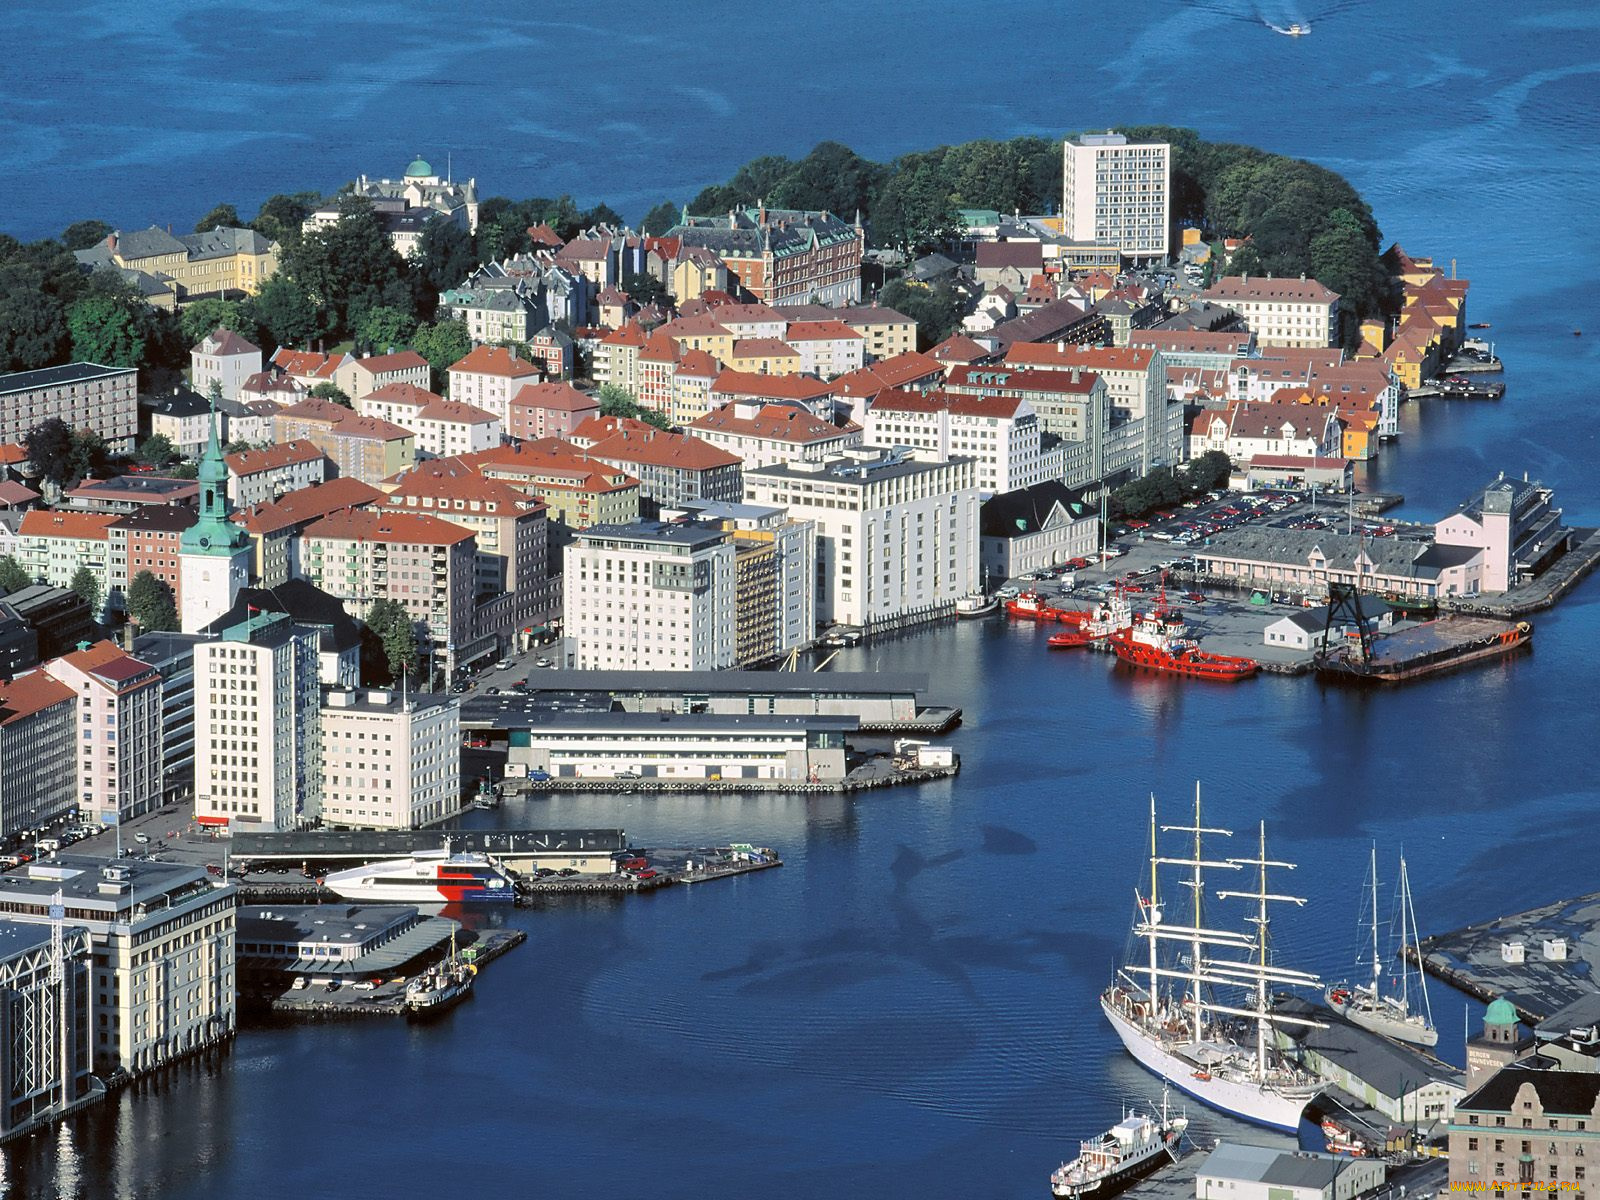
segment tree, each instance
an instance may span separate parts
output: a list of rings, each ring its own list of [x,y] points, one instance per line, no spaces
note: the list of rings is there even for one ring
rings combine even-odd
[[[671,228],[678,224],[681,213],[680,207],[669,201],[664,201],[649,210],[641,222],[641,229],[646,235],[661,236]]]
[[[66,466],[68,482],[74,486],[85,478],[103,477],[109,474],[110,452],[102,436],[89,428],[73,431]]]
[[[67,321],[72,343],[72,353],[75,358],[106,366],[133,367],[140,365],[147,344],[140,332],[136,313],[126,301],[103,295],[89,295],[79,300],[68,310]]]
[[[243,303],[215,298],[203,298],[186,304],[179,315],[179,328],[186,346],[192,347],[218,328],[225,328],[249,338],[257,336],[256,323]]]
[[[34,581],[14,556],[6,555],[0,558],[0,590],[9,595],[32,585]]]
[[[85,600],[92,614],[99,614],[103,598],[101,582],[90,567],[83,565],[76,570],[70,584],[70,589]]]
[[[218,228],[239,228],[242,224],[235,206],[229,203],[219,203],[196,223],[194,233],[209,232]]]
[[[379,306],[360,313],[355,322],[355,339],[361,345],[374,352],[386,352],[389,348],[403,345],[415,323],[409,313],[403,310],[387,306]]]
[[[73,441],[73,431],[61,418],[49,418],[33,428],[25,435],[23,443],[29,467],[38,477],[60,485],[65,482]]]
[[[167,468],[166,475],[171,478],[191,480],[197,478],[198,472],[197,464],[191,460],[185,460]]]
[[[415,622],[399,602],[389,599],[381,599],[374,602],[366,618],[366,625],[376,633],[381,641],[386,662],[393,677],[399,679],[403,674],[415,672],[418,651]]]
[[[268,340],[276,346],[307,347],[325,331],[318,305],[299,283],[280,272],[267,280],[252,299],[246,302],[246,310]]]
[[[335,384],[329,381],[325,381],[315,385],[308,394],[311,398],[327,400],[347,408],[353,408],[353,404],[349,396]]]
[[[153,434],[137,445],[135,457],[140,463],[157,468],[164,467],[177,457],[177,453],[169,438],[162,434]]]
[[[925,350],[938,344],[960,327],[963,304],[952,287],[943,281],[931,286],[897,278],[885,286],[879,296],[879,303],[914,319],[917,324],[918,349]]]
[[[664,285],[655,277],[647,273],[630,272],[623,273],[621,289],[627,293],[632,300],[642,307],[654,303],[664,306],[671,300]]]
[[[672,428],[671,421],[666,415],[656,411],[642,408],[633,394],[615,384],[604,384],[594,393],[599,405],[599,415],[640,420],[665,431]]]
[[[82,220],[69,225],[63,232],[60,239],[69,251],[74,251],[87,249],[105,240],[113,231],[113,227],[102,220]]]
[[[172,593],[169,587],[148,570],[141,570],[131,579],[127,593],[127,608],[130,617],[146,632],[166,631],[175,633],[179,628],[179,621]]]
[[[436,386],[443,386],[438,382],[445,379],[449,368],[472,350],[472,341],[466,325],[459,320],[446,320],[418,328],[411,338],[411,347],[429,361]]]
[[[315,192],[302,192],[294,194],[277,194],[264,201],[250,226],[282,246],[298,239],[303,222],[322,200],[320,194]]]
[[[428,221],[411,256],[414,283],[417,289],[416,303],[418,312],[431,315],[437,304],[439,294],[460,284],[479,262],[472,235],[459,225],[441,215]]]
[[[307,295],[321,308],[329,333],[352,332],[352,316],[381,305],[407,309],[413,303],[405,265],[369,202],[363,197],[347,194],[339,199],[339,217],[333,224],[310,233],[282,249],[279,269],[302,287]]]

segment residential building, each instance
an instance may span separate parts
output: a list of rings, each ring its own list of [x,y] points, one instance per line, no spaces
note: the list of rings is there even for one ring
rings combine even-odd
[[[744,667],[776,661],[793,649],[810,643],[815,637],[815,526],[809,521],[790,521],[783,509],[753,505],[698,502],[670,513],[670,519],[677,520],[679,511],[692,520],[728,532],[735,550],[735,667]]]
[[[879,393],[890,390],[921,392],[931,391],[942,384],[945,374],[943,364],[929,355],[918,352],[910,352],[880,360],[832,381],[833,392],[838,399],[837,406],[849,410],[851,415],[860,420],[867,406]]]
[[[131,453],[138,432],[137,371],[133,368],[108,367],[82,361],[70,364],[0,375],[0,443],[21,443],[31,429],[52,418],[60,419],[73,429],[95,429],[114,453]]]
[[[1142,422],[1129,433],[1140,444],[1136,472],[1142,475],[1158,465],[1174,465],[1184,460],[1184,405],[1168,400],[1165,364],[1159,352],[1147,347],[1108,347],[1050,343],[1012,345],[1006,353],[1006,365],[1036,370],[1091,371],[1105,382],[1113,426]]]
[[[996,325],[987,332],[968,329],[1002,352],[1022,343],[1070,343],[1084,345],[1103,345],[1110,337],[1109,323],[1079,298],[1063,297],[1040,305]]]
[[[735,340],[725,362],[730,369],[748,373],[779,375],[795,374],[802,370],[804,359],[800,351],[777,339],[740,338]]]
[[[953,611],[954,601],[978,587],[978,495],[975,460],[960,457],[937,463],[920,462],[901,452],[861,450],[818,462],[796,461],[757,469],[746,474],[746,498],[751,503],[786,508],[792,520],[814,522],[817,530],[817,621],[870,627],[929,618]]]
[[[524,385],[514,393],[508,404],[505,432],[509,438],[529,441],[544,438],[567,438],[587,417],[599,415],[599,403],[593,396],[579,391],[567,382],[548,382]]]
[[[1170,144],[1132,139],[1111,131],[1103,134],[1086,134],[1064,141],[1062,235],[1074,242],[1115,244],[1125,258],[1149,262],[1163,262],[1169,254],[1170,198]]]
[[[431,369],[428,361],[415,351],[406,350],[398,352],[355,359],[350,364],[351,390],[347,393],[354,402],[380,389],[393,384],[408,384],[425,389],[431,384]]]
[[[981,493],[990,494],[1030,487],[1057,473],[1048,469],[1052,464],[1044,454],[1039,417],[1026,400],[1011,396],[962,394],[937,391],[925,394],[889,390],[875,397],[865,415],[864,444],[884,448],[905,447],[933,460],[947,460],[953,456],[969,457],[976,462],[976,485]]]
[[[491,479],[502,479],[546,504],[549,518],[575,530],[595,524],[616,524],[637,520],[640,514],[640,483],[633,476],[580,450],[567,441],[547,438],[534,442],[501,446],[457,460]]]
[[[388,598],[400,604],[417,625],[419,650],[449,679],[458,664],[470,661],[482,651],[475,643],[475,612],[476,546],[471,530],[435,516],[388,510],[363,510],[333,512],[305,528],[301,536],[301,565],[308,581],[342,600],[351,615],[364,620],[376,600]],[[487,639],[490,654],[495,650],[493,636]]]
[[[595,345],[592,357],[591,373],[596,385],[610,384],[631,393],[636,390],[637,361],[638,355],[645,345],[649,335],[636,323],[629,323],[600,337]]]
[[[866,244],[860,220],[852,226],[827,212],[772,209],[760,204],[717,216],[690,216],[686,211],[680,223],[666,233],[685,247],[698,246],[717,254],[745,294],[766,304],[798,303],[855,305],[861,297],[861,265]]]
[[[139,400],[139,414],[142,430],[147,430],[149,435],[166,437],[178,453],[190,457],[198,456],[205,444],[211,407],[206,397],[190,389],[178,387],[172,393],[153,396],[141,396]]]
[[[271,503],[259,504],[232,514],[232,519],[246,531],[254,543],[250,577],[264,588],[277,587],[300,575],[299,535],[306,526],[331,512],[370,505],[382,499],[383,492],[356,479],[339,478],[286,494]]]
[[[180,612],[182,583],[181,556],[182,535],[198,520],[198,509],[188,506],[148,505],[117,518],[108,530],[109,554],[106,585],[106,603],[110,607],[126,612],[126,594],[132,579],[146,570],[169,589]]]
[[[1328,347],[1336,344],[1340,332],[1338,316],[1340,297],[1318,281],[1304,277],[1294,278],[1251,277],[1247,276],[1225,276],[1215,281],[1202,294],[1201,299],[1236,310],[1262,347]]]
[[[452,287],[439,297],[440,319],[456,320],[465,324],[474,343],[480,345],[527,342],[543,324],[545,313],[534,297],[521,286]]]
[[[272,503],[287,494],[325,482],[329,462],[321,449],[310,441],[291,440],[259,449],[237,451],[223,456],[228,473],[227,494],[230,504],[237,509]]]
[[[102,1085],[93,1077],[91,944],[88,931],[77,925],[63,925],[58,945],[49,924],[29,924],[0,920],[0,1023],[9,1033],[8,1053],[0,1057],[0,1093],[6,1100],[0,1107],[0,1142],[44,1126],[103,1095]]]
[[[0,686],[0,836],[9,838],[30,830],[37,830],[67,815],[77,803],[77,704],[75,691],[37,669]]]
[[[196,820],[203,825],[227,826],[235,830],[281,831],[295,829],[318,818],[321,804],[320,717],[317,631],[296,625],[285,614],[255,614],[194,647]]]
[[[183,633],[195,633],[231,607],[240,589],[248,582],[252,554],[249,536],[229,518],[231,509],[226,496],[228,470],[213,427],[197,470],[200,490],[198,519],[181,533],[179,543],[180,593],[175,597]]]
[[[215,636],[234,626],[250,623],[260,614],[283,614],[296,626],[317,634],[317,677],[322,687],[353,688],[359,685],[362,673],[363,627],[347,611],[338,598],[299,577],[274,587],[254,587],[242,589],[232,609],[207,627],[207,633]]]
[[[1193,458],[1209,451],[1221,451],[1237,462],[1247,461],[1258,455],[1305,457],[1338,457],[1343,445],[1343,424],[1336,411],[1294,403],[1253,404],[1246,402],[1232,404],[1225,410],[1202,410],[1190,427],[1189,454]]]
[[[349,397],[353,398],[356,385],[354,374],[355,357],[349,353],[330,354],[280,347],[271,357],[272,370],[308,391],[324,383],[332,384]],[[421,386],[428,386],[425,379]]]
[[[262,351],[239,334],[229,329],[219,327],[191,348],[191,385],[196,392],[209,398],[213,383],[219,390],[219,395],[229,401],[239,400],[245,381],[262,371],[263,361]]]
[[[736,645],[736,552],[728,532],[695,522],[640,521],[625,525],[594,526],[579,532],[565,551],[565,633],[576,642],[576,667],[582,669],[716,670],[734,666]]]
[[[1083,489],[1070,487],[1059,481],[1049,480],[1027,487],[991,496],[983,501],[979,511],[981,568],[988,584],[1023,577],[1028,573],[1094,554],[1099,548],[1100,509],[1086,499]]]
[[[572,337],[561,329],[548,327],[533,334],[525,343],[531,361],[540,367],[547,379],[554,380],[571,380],[575,369],[575,349]]]
[[[280,412],[273,419],[277,441],[305,440],[316,446],[332,464],[338,476],[351,477],[375,486],[383,480],[410,468],[416,459],[416,436],[410,431],[390,422],[364,416],[331,401],[309,398]]]
[[[1382,1159],[1275,1148],[1229,1142],[1219,1143],[1198,1167],[1195,1182],[1195,1200],[1351,1200],[1377,1191],[1387,1178],[1387,1165]]]
[[[831,307],[818,304],[783,304],[778,310],[788,321],[837,321],[851,328],[864,339],[864,352],[867,363],[880,361],[915,352],[917,348],[917,325],[915,320],[893,309],[873,304],[869,305],[853,304]]]
[[[1064,370],[1014,369],[1001,364],[952,368],[944,390],[953,395],[1008,397],[1027,402],[1037,415],[1042,437],[1060,440],[1051,450],[1046,469],[1073,488],[1136,473],[1143,460],[1143,423],[1121,422],[1114,427],[1106,384],[1097,373],[1083,369]]]
[[[104,1076],[120,1071],[136,1076],[229,1040],[236,1030],[236,990],[234,974],[235,887],[212,879],[201,868],[171,863],[65,854],[0,875],[0,899],[10,920],[37,926],[49,924],[53,907],[60,906],[68,923],[87,931],[92,949],[92,1052],[95,1071]]]
[[[135,818],[160,808],[163,801],[162,678],[155,668],[126,653],[114,643],[104,640],[45,663],[40,670],[77,694],[78,727],[76,786],[79,816],[93,824],[110,824]]]
[[[487,449],[501,442],[502,418],[478,406],[443,398],[433,393],[409,384],[389,384],[355,402],[358,412],[393,424],[415,435],[416,454],[420,457],[445,457]]]
[[[1238,357],[1225,364],[1229,399],[1268,402],[1283,389],[1307,385],[1324,372],[1335,371],[1345,364],[1343,351],[1336,347],[1269,347],[1252,356]],[[1359,369],[1366,378],[1384,375],[1382,365],[1367,361]]]
[[[831,418],[834,408],[834,385],[804,374],[778,375],[765,375],[722,369],[715,374],[707,398],[710,408],[722,408],[735,402],[782,405],[802,408],[823,419]]]
[[[321,709],[322,819],[326,827],[413,830],[457,815],[461,802],[460,703],[447,693],[399,694],[391,691],[333,689],[324,696]]]
[[[822,420],[803,407],[755,401],[735,401],[707,414],[687,426],[692,434],[709,445],[733,455],[741,461],[745,470],[798,459],[819,459],[862,444],[863,429],[851,421],[841,426]]]
[[[591,458],[632,474],[639,480],[641,500],[645,506],[672,507],[699,500],[739,501],[742,492],[741,463],[737,457],[692,436],[666,432],[640,421],[624,418],[594,417],[580,425],[571,436],[574,444],[585,450]]]
[[[1534,481],[1506,479],[1504,473],[1435,526],[1435,545],[1442,547],[1457,547],[1481,552],[1480,589],[1487,593],[1503,592],[1542,573],[1570,547],[1574,532],[1563,524],[1563,510],[1553,505],[1553,491]]]
[[[277,272],[279,245],[250,228],[218,227],[209,231],[177,236],[154,225],[145,230],[127,232],[115,231],[93,247],[74,252],[79,263],[89,270],[105,267],[154,279],[167,286],[178,302],[205,296],[225,296],[238,293],[252,295]]]
[[[131,649],[133,656],[156,671],[161,678],[162,786],[162,805],[183,801],[194,795],[195,741],[194,646],[206,639],[206,635],[156,631],[140,634],[133,639]]]
[[[422,464],[397,480],[382,504],[387,511],[417,512],[442,518],[473,533],[476,558],[473,591],[476,606],[475,629],[478,637],[490,634],[509,639],[517,630],[549,615],[552,605],[549,588],[547,506],[504,480],[491,479],[457,460],[436,460]]]
[[[540,383],[544,374],[539,366],[518,358],[514,351],[504,347],[478,346],[448,369],[448,386],[450,398],[455,401],[471,405],[496,415],[504,429],[509,423],[509,407],[511,398],[526,385]]]
[[[68,509],[108,513],[129,513],[143,506],[162,505],[192,506],[199,500],[199,484],[192,480],[145,474],[128,474],[105,480],[88,479],[62,496]]]
[[[682,351],[675,366],[671,382],[671,400],[669,418],[675,426],[686,426],[708,413],[712,407],[712,391],[717,380],[724,372],[718,360],[708,352],[691,349]]]
[[[1575,1196],[1589,1194],[1592,1184],[1586,1172],[1595,1155],[1595,1140],[1600,1134],[1600,1072],[1540,1069],[1519,1064],[1500,1068],[1457,1103],[1448,1128],[1450,1190],[1480,1190],[1497,1197],[1531,1197],[1559,1188]]]
[[[91,613],[88,602],[69,588],[35,584],[5,596],[4,605],[33,629],[37,636],[40,659],[56,657],[73,649],[81,642],[95,638],[95,614]]]
[[[119,518],[119,514],[36,509],[25,512],[17,529],[16,559],[33,580],[67,589],[80,568],[88,568],[104,589],[107,585],[110,556],[110,528]]]

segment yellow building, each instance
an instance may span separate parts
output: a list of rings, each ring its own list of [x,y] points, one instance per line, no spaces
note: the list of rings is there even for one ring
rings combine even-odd
[[[729,369],[753,374],[772,375],[786,375],[798,373],[802,365],[802,358],[799,352],[784,342],[769,338],[744,338],[734,342],[731,352],[724,360]]]
[[[253,229],[221,227],[207,232],[176,236],[153,225],[150,229],[127,233],[115,232],[89,249],[76,252],[77,261],[91,268],[103,266],[142,273],[169,285],[179,303],[193,298],[234,293],[253,294],[277,271],[279,246]]]

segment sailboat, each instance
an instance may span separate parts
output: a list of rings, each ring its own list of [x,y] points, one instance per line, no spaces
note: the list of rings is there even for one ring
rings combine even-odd
[[[1321,1082],[1282,1055],[1270,1030],[1279,1024],[1323,1028],[1323,1022],[1273,1010],[1269,987],[1317,987],[1317,976],[1271,963],[1269,904],[1305,904],[1305,899],[1268,891],[1268,869],[1292,869],[1295,864],[1267,859],[1263,821],[1255,858],[1206,859],[1203,838],[1232,836],[1232,830],[1203,827],[1198,783],[1191,826],[1159,826],[1159,832],[1185,835],[1186,857],[1170,857],[1160,851],[1153,795],[1150,807],[1149,897],[1135,893],[1138,914],[1133,933],[1148,944],[1148,962],[1125,964],[1101,998],[1102,1009],[1126,1049],[1141,1065],[1203,1103],[1247,1121],[1290,1132],[1297,1131],[1305,1106],[1321,1092]],[[1205,870],[1241,871],[1248,868],[1257,876],[1255,891],[1218,891],[1217,899],[1252,901],[1253,911],[1243,921],[1255,928],[1249,933],[1207,926],[1203,910]],[[1161,902],[1161,867],[1188,868],[1177,882],[1191,891],[1190,924],[1168,921]],[[1215,999],[1216,988],[1243,994],[1235,1004]],[[1187,952],[1174,963],[1169,953],[1173,949]]]
[[[1430,1047],[1437,1045],[1438,1033],[1432,1021],[1425,980],[1419,968],[1418,976],[1423,1011],[1414,1013],[1410,1009],[1409,984],[1410,969],[1402,957],[1399,995],[1385,996],[1381,990],[1382,961],[1379,948],[1377,894],[1376,845],[1372,849],[1369,873],[1371,886],[1372,976],[1370,984],[1335,983],[1328,988],[1325,997],[1329,1007],[1355,1024],[1390,1038]],[[1405,858],[1401,855],[1397,896],[1402,950],[1407,943],[1407,936],[1417,934]]]

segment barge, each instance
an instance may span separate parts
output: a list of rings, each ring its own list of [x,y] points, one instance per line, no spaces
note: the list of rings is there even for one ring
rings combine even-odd
[[[1314,667],[1320,677],[1351,682],[1390,684],[1407,682],[1461,668],[1472,663],[1508,656],[1531,646],[1533,627],[1527,620],[1513,623],[1482,618],[1447,616],[1410,630],[1373,640],[1370,650],[1364,653],[1361,644],[1337,646],[1319,653]]]

